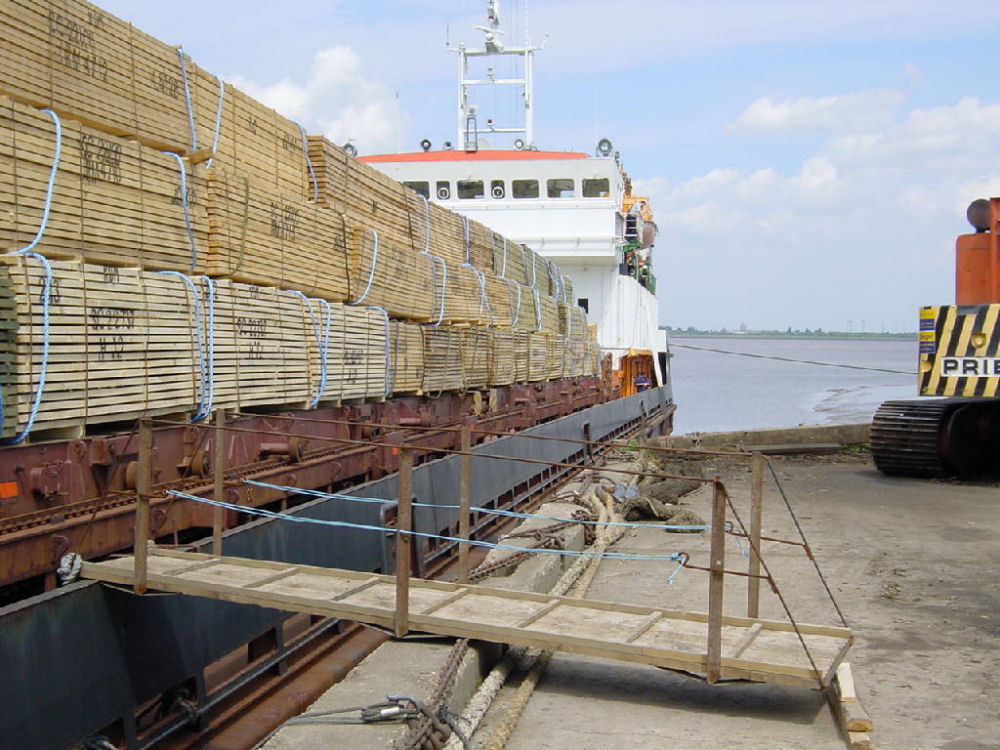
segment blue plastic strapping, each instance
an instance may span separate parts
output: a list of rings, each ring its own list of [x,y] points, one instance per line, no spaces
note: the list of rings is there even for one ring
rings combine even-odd
[[[309,314],[315,342],[320,361],[320,376],[315,395],[308,404],[309,408],[315,408],[324,394],[327,378],[327,348],[324,344],[324,337],[321,331],[313,309],[312,300],[299,290],[288,290],[289,293],[301,298]]]
[[[42,216],[36,233],[30,244],[7,255],[23,255],[39,261],[45,270],[46,275],[42,292],[42,355],[37,382],[30,411],[24,427],[18,435],[8,439],[0,440],[0,444],[14,444],[22,442],[30,432],[39,410],[44,391],[50,346],[50,309],[52,280],[53,276],[51,266],[45,257],[33,251],[43,238],[48,223],[58,170],[61,161],[62,139],[61,120],[55,112],[49,109],[41,109],[52,118],[54,129],[54,144],[52,164],[47,184]],[[0,388],[0,426],[6,421],[5,407]]]
[[[308,172],[313,189],[313,201],[317,202],[319,197],[318,190],[318,183],[313,164],[308,151],[308,145],[307,136],[304,127],[297,123],[300,133],[303,153]]]
[[[382,315],[384,320],[385,342],[385,386],[384,394],[387,398],[392,392],[394,378],[391,365],[390,350],[390,320],[387,312],[383,307],[377,306],[371,306],[370,309],[377,311]]]
[[[186,66],[186,56],[182,48],[178,48],[177,53],[179,60],[186,103],[187,107],[190,133],[191,152],[197,151],[198,146],[194,112]]]
[[[190,269],[193,273],[197,264],[197,247],[189,210],[187,184],[186,169],[183,158],[178,154],[171,152],[162,152],[172,157],[177,161],[180,177],[180,199],[191,251],[191,256]]]
[[[378,233],[374,228],[368,228],[373,237],[373,252],[369,278],[365,289],[361,296],[347,304],[351,305],[358,305],[366,298],[371,289],[374,280],[378,255],[379,246]]]
[[[220,137],[225,89],[224,82],[217,76],[216,78],[219,89],[213,135],[212,156],[206,161],[206,169],[211,169],[218,149],[218,145]]]
[[[210,409],[206,411],[206,405],[209,401],[208,390],[208,373],[202,327],[202,312],[201,299],[196,286],[191,278],[181,272],[169,270],[156,272],[162,275],[178,278],[186,285],[191,296],[194,316],[193,330],[194,330],[198,355],[200,391],[197,410],[191,421],[199,421],[203,419],[210,413]]]

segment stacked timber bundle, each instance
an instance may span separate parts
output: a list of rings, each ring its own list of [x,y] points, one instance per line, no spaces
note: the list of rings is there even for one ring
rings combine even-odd
[[[526,273],[526,269],[530,268],[531,262],[529,254],[533,251],[523,245],[509,241],[502,244],[500,248],[494,247],[493,259],[494,265],[493,270],[500,278],[508,279],[523,285],[530,285],[530,272]]]
[[[584,373],[584,360],[586,344],[583,340],[566,339],[564,342],[564,362],[563,377],[570,378],[581,377]]]
[[[414,393],[421,391],[424,384],[423,330],[421,325],[393,320],[390,325],[390,374],[391,380],[389,389],[393,394]]]
[[[462,341],[462,364],[464,384],[465,389],[481,389],[490,385],[491,360],[491,348],[492,338],[488,327],[471,327],[461,329]]]
[[[214,284],[213,317],[213,349],[215,405],[243,409],[255,406],[281,404],[306,408],[319,386],[321,364],[317,362],[317,346],[307,332],[308,301],[291,292],[223,281]]]
[[[528,333],[527,339],[528,371],[527,380],[531,382],[538,382],[548,380],[550,371],[549,360],[549,334],[539,331]]]
[[[0,267],[0,389],[5,407],[4,437],[22,436],[30,426],[51,430],[129,420],[144,414],[186,413],[204,418],[212,408],[304,407],[383,398],[391,394],[484,388],[572,374],[563,336],[581,337],[585,320],[573,301],[569,277],[533,251],[429,201],[320,137],[309,137],[296,123],[199,67],[182,51],[160,42],[83,0],[15,0],[0,6],[0,207],[7,219],[0,228],[0,251],[32,250],[35,254],[5,257]],[[596,363],[596,344],[581,358]]]
[[[573,304],[574,294],[572,279],[563,273],[557,264],[547,260],[548,288],[548,295],[561,303],[566,304]]]
[[[541,295],[535,290],[518,283],[516,288],[518,299],[518,313],[516,322],[512,326],[515,330],[524,331],[536,331],[542,329],[541,308]]]
[[[391,362],[390,339],[390,321],[383,311],[374,308],[332,304],[332,319],[329,329],[329,341],[321,372],[325,387],[319,401],[340,403],[383,399],[387,395]],[[326,338],[325,327],[321,325],[314,337],[321,342]]]
[[[564,337],[556,333],[546,333],[546,357],[547,379],[552,380],[558,379],[565,376],[570,378],[573,374],[567,370],[567,359],[566,355],[567,351],[566,341]]]
[[[435,320],[435,282],[439,275],[432,257],[413,253],[398,245],[387,244],[374,228],[364,229],[354,226],[349,234],[348,247],[348,297],[351,304],[378,306],[386,310],[391,317],[419,321]]]
[[[464,219],[463,231],[465,256],[464,262],[469,263],[480,269],[492,269],[493,249],[496,242],[494,238],[495,233],[484,225],[474,220]]]
[[[489,325],[495,323],[493,308],[487,289],[485,272],[467,264],[456,266],[448,266],[446,275],[440,279],[444,302],[444,320],[451,323],[468,323],[480,325]]]
[[[347,228],[341,214],[276,192],[247,177],[215,167],[209,171],[207,197],[208,239],[206,243],[208,272],[213,275],[261,285],[272,285],[297,290],[332,301],[344,302],[348,301],[348,280],[350,276],[347,251]]]
[[[596,341],[592,342],[588,341],[586,345],[586,354],[584,362],[584,370],[583,375],[588,376],[596,376],[601,374],[601,362],[602,354],[599,346]]]
[[[517,300],[517,292],[512,290],[513,282],[506,281],[498,278],[492,272],[484,271],[483,275],[485,295],[489,308],[491,326],[508,328],[513,326]]]
[[[462,218],[455,213],[425,199],[414,193],[411,202],[413,221],[413,237],[414,247],[421,251],[430,253],[440,257],[450,264],[459,265],[466,262],[463,225]]]
[[[16,370],[12,398],[5,399],[4,432],[20,433],[32,424],[42,429],[133,419],[139,415],[194,410],[205,401],[205,361],[200,328],[199,288],[188,288],[183,280],[167,274],[143,273],[136,269],[88,265],[75,261],[41,261],[38,257],[3,256],[3,266],[12,281],[16,299]],[[44,381],[44,395],[34,407],[37,391]]]
[[[72,120],[55,116],[0,96],[0,207],[8,218],[0,229],[1,246],[8,251],[28,245],[42,227],[46,195],[51,194],[51,208],[38,251],[59,254],[81,254],[93,261],[117,265],[142,265],[148,268],[193,270],[204,273],[204,259],[196,252],[207,245],[208,228],[204,204],[204,178],[201,169],[186,169],[180,158],[148,148],[135,141],[113,136]],[[54,174],[51,192],[48,183]]]
[[[423,331],[424,357],[424,372],[423,391],[432,394],[452,390],[464,390],[462,359],[462,333],[458,328],[426,326]]]
[[[128,135],[155,148],[183,153],[190,147],[189,112],[185,95],[187,58],[182,52],[135,29],[131,25],[82,0],[22,0],[0,4],[0,22],[4,30],[0,43],[4,91],[33,106],[47,107],[115,135]]]
[[[64,260],[41,261],[37,256],[3,256],[4,283],[0,283],[0,309],[11,310],[1,329],[14,356],[5,385],[5,436],[22,431],[30,424],[45,430],[135,419],[142,415],[195,411],[204,417],[213,407],[238,408],[266,405],[298,407],[384,397],[387,389],[388,356],[387,319],[380,311],[309,299],[299,293],[186,276],[176,272],[150,272]],[[44,396],[35,410],[33,403],[44,371]]]
[[[515,339],[516,333],[510,330],[498,328],[491,329],[488,383],[493,386],[509,385],[516,382]]]
[[[316,201],[319,205],[330,208],[344,214],[346,220],[361,230],[377,229],[382,244],[414,252],[412,193],[401,184],[368,165],[358,161],[323,137],[308,136],[307,141],[310,164],[316,181]]]
[[[582,308],[576,305],[559,302],[557,308],[559,322],[558,331],[563,335],[570,339],[585,339],[588,335],[586,315]]]
[[[517,320],[513,327],[518,330],[556,332],[560,331],[559,313],[556,301],[550,297],[541,293],[536,289],[519,285],[519,292],[520,302]]]
[[[531,333],[528,331],[516,330],[512,332],[513,337],[514,367],[514,382],[521,383],[528,382],[529,378],[529,362],[530,340]]]
[[[298,124],[254,99],[230,84],[226,84],[203,69],[193,66],[194,70],[189,72],[196,82],[198,97],[194,110],[197,136],[198,156],[207,159],[207,167],[239,172],[248,177],[257,188],[280,194],[296,202],[313,199],[315,184],[310,166],[305,133]]]
[[[543,294],[537,294],[538,306],[538,318],[540,322],[540,329],[547,332],[554,333],[560,333],[560,324],[557,303],[553,298]]]

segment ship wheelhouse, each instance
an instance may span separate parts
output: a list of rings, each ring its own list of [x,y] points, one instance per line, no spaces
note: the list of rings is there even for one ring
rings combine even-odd
[[[650,270],[649,247],[656,232],[644,200],[631,196],[629,180],[614,157],[572,152],[479,149],[471,152],[448,150],[366,156],[361,158],[425,198],[475,220],[526,245],[556,263],[574,281],[575,303],[587,310],[589,320],[598,323],[598,341],[610,350],[662,349],[657,335],[649,330],[648,321],[656,321],[655,280]],[[648,311],[648,316],[625,313],[637,306]],[[622,305],[623,294],[632,302]]]

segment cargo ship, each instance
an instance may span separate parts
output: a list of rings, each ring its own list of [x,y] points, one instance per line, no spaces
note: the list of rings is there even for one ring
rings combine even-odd
[[[665,334],[660,329],[652,251],[658,230],[647,198],[633,194],[632,183],[610,138],[598,140],[593,154],[539,149],[534,126],[534,56],[541,48],[524,39],[520,46],[505,45],[510,30],[501,27],[499,2],[488,2],[486,25],[475,27],[484,34],[483,45],[472,49],[461,43],[452,50],[458,55],[458,120],[455,141],[445,140],[438,149],[425,137],[418,152],[364,156],[360,159],[399,181],[421,198],[428,213],[432,203],[490,227],[504,237],[504,243],[494,249],[494,269],[502,280],[513,279],[535,292],[546,283],[544,271],[522,261],[523,248],[531,247],[563,273],[551,285],[560,300],[583,309],[594,326],[601,351],[612,355],[612,367],[621,375],[624,394],[635,392],[635,384],[663,386],[669,382],[669,359]],[[500,118],[513,111],[509,122]]]
[[[323,641],[342,635],[345,625],[241,605],[171,596],[143,598],[73,578],[77,562],[130,551],[137,540],[137,496],[150,501],[143,528],[155,544],[209,550],[219,515],[208,505],[181,501],[169,491],[391,531],[394,506],[345,503],[315,493],[392,497],[401,446],[419,447],[414,483],[426,494],[454,479],[462,426],[472,431],[472,450],[496,457],[531,454],[548,465],[523,464],[472,478],[478,504],[499,509],[519,509],[589,457],[587,442],[671,431],[673,410],[666,347],[657,337],[654,280],[648,256],[655,229],[647,204],[635,196],[609,142],[594,156],[535,150],[532,134],[508,152],[482,148],[474,125],[475,148],[440,153],[490,168],[480,177],[493,202],[467,211],[465,177],[425,169],[405,182],[435,181],[435,195],[382,173],[389,160],[363,159],[294,123],[199,66],[188,54],[81,0],[0,4],[0,168],[4,250],[0,267],[2,436],[0,478],[0,670],[21,676],[0,685],[0,747],[149,747],[191,736]],[[315,533],[228,509],[220,518],[227,551],[248,557],[378,572],[393,569],[391,535],[336,528]],[[429,576],[455,556],[455,545],[429,539],[457,533],[455,512],[416,513],[414,529],[430,535],[415,550],[416,573]],[[534,180],[544,194],[508,211],[517,224],[503,224],[492,210]],[[499,522],[483,516],[471,531],[479,539],[495,536]],[[455,207],[436,188],[446,179],[453,185]],[[533,222],[530,215],[557,218],[560,225]]]

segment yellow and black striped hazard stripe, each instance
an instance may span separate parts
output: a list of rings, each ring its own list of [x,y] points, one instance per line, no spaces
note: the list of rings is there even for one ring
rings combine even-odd
[[[920,395],[929,396],[994,397],[1000,388],[1000,303],[970,306],[937,306],[920,308],[920,360],[919,375]]]

